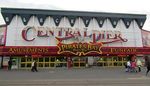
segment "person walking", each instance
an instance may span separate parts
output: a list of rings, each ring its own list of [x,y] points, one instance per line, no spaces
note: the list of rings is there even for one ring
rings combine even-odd
[[[150,62],[148,62],[146,66],[147,66],[146,76],[147,76],[149,71],[150,71]]]
[[[130,60],[128,61],[127,62],[127,72],[131,72],[131,64]]]
[[[147,77],[149,70],[150,72],[150,64],[149,57],[147,56],[145,56],[145,65],[147,69],[146,74]]]
[[[35,61],[34,64],[34,69],[37,73],[38,72],[37,67],[37,61]]]
[[[145,58],[145,65],[147,69],[146,74],[147,77],[149,70],[150,72],[150,61],[148,56],[143,57]]]
[[[128,71],[127,63],[125,63],[124,62],[125,72],[129,72]]]
[[[34,72],[34,65],[35,61],[33,61],[31,65],[31,71]]]
[[[136,62],[137,68],[138,66],[138,72],[141,72],[142,63],[141,60],[138,59]]]
[[[131,72],[137,72],[136,68],[137,66],[135,61],[132,61],[131,64]]]
[[[31,71],[33,72],[37,71],[35,72],[38,72],[37,67],[37,62],[34,60],[31,65]]]
[[[12,65],[12,61],[13,60],[9,59],[8,64],[8,70],[11,70]]]

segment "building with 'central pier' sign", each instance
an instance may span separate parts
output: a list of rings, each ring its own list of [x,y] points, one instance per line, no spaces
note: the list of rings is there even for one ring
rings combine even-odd
[[[126,61],[131,60],[135,60],[136,58],[143,59],[141,56],[145,55],[150,54],[150,49],[143,46],[142,33],[142,28],[144,24],[146,19],[146,15],[142,14],[133,14],[111,13],[94,12],[76,11],[50,10],[26,9],[8,8],[1,8],[1,13],[6,23],[5,40],[5,44],[1,48],[0,54],[5,62],[7,59],[11,59],[14,63],[12,68],[22,69],[26,69],[31,68],[31,64],[34,59],[38,62],[38,68],[54,68],[58,67],[75,68],[82,68],[86,67],[86,65],[102,67],[118,67],[123,66]]]

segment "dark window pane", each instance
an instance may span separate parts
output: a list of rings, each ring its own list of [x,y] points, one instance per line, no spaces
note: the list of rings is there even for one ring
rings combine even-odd
[[[39,63],[39,67],[43,67],[43,63]]]
[[[21,64],[21,67],[25,67],[25,64]]]
[[[43,62],[43,58],[39,58],[39,62]]]
[[[32,60],[32,58],[28,57],[27,60],[27,62],[31,62]]]
[[[55,66],[54,63],[50,63],[50,67],[54,67]]]
[[[25,59],[27,58],[21,58],[21,62],[25,62],[26,60]]]
[[[103,62],[98,62],[97,65],[99,66],[103,66]]]
[[[45,62],[49,62],[49,58],[47,56],[45,59]]]
[[[74,63],[74,66],[77,67],[79,66],[79,63]]]
[[[85,66],[85,63],[80,63],[80,66]]]
[[[55,58],[53,57],[51,57],[51,62],[55,62]]]
[[[31,63],[27,63],[27,67],[31,67]]]
[[[45,63],[45,67],[49,67],[49,63]]]

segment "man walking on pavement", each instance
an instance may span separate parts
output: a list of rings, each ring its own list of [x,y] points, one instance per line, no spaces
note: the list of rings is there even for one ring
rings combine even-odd
[[[8,70],[11,70],[12,64],[12,62],[11,57],[8,62]]]
[[[37,62],[35,60],[33,61],[31,67],[32,65],[31,70],[33,72],[35,71],[38,72],[37,67]]]

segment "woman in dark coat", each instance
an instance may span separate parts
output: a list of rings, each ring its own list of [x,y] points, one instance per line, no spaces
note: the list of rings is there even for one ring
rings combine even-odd
[[[8,70],[11,70],[12,65],[12,61],[11,58],[8,62]]]
[[[150,60],[148,56],[145,56],[146,66],[147,68],[146,75],[147,77],[149,70],[150,72]]]
[[[34,69],[37,73],[38,72],[37,67],[37,62],[35,60],[34,65]]]
[[[147,65],[146,77],[147,75],[150,70],[150,62],[147,62],[146,67]]]

